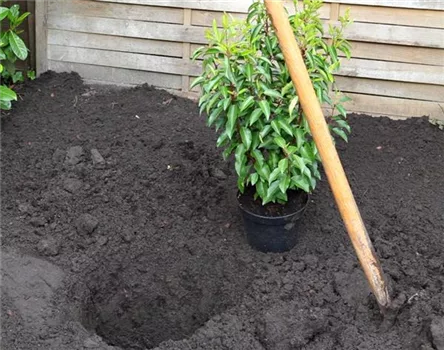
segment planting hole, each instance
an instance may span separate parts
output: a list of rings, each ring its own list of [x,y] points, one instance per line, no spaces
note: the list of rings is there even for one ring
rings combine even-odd
[[[152,348],[166,340],[177,340],[185,338],[192,334],[214,315],[218,314],[234,304],[241,295],[246,287],[246,282],[224,277],[223,272],[223,262],[217,267],[218,263],[209,264],[203,269],[200,261],[197,265],[185,268],[178,272],[173,269],[165,274],[130,269],[109,274],[98,274],[88,282],[88,300],[83,306],[83,322],[86,327],[101,336],[108,344],[134,350]]]

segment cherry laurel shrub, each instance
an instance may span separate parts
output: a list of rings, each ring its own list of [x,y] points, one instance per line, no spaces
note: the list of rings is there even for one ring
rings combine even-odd
[[[260,197],[263,205],[272,202],[284,203],[288,200],[286,191],[299,189],[308,192],[313,191],[320,176],[318,166],[320,159],[278,43],[277,37],[262,1],[256,1],[250,6],[246,20],[237,20],[227,14],[223,15],[221,29],[214,20],[212,28],[205,33],[209,44],[196,50],[192,59],[203,59],[203,73],[193,81],[192,86],[201,86],[201,96],[199,100],[200,112],[206,112],[208,126],[214,126],[219,133],[216,146],[226,148],[223,152],[224,159],[235,153],[235,169],[238,176],[238,189],[242,194],[248,185],[255,186],[255,198]],[[289,20],[302,53],[319,101],[331,109],[331,114],[327,119],[332,135],[338,136],[346,141],[350,128],[346,120],[346,111],[342,104],[349,99],[340,93],[336,87],[334,74],[340,67],[341,62],[340,53],[350,59],[350,45],[343,37],[344,28],[351,23],[348,13],[340,18],[337,26],[330,25],[326,34],[318,12],[322,5],[321,0],[304,0],[301,5],[294,1],[295,14],[289,15]]]
[[[17,94],[11,89],[11,85],[24,81],[23,72],[16,70],[15,62],[18,60],[26,60],[28,54],[28,50],[24,42],[19,36],[23,31],[18,28],[30,14],[29,12],[20,13],[20,6],[16,4],[9,7],[0,6],[0,23],[7,21],[7,27],[0,35],[0,74],[1,78],[0,93],[0,110],[9,110],[11,107],[11,101],[17,100]],[[34,79],[36,74],[32,71],[28,71],[28,78]],[[0,1],[0,5],[5,1]]]

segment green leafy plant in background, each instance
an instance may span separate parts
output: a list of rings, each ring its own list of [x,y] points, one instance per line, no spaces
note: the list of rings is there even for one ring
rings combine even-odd
[[[0,34],[0,73],[1,77],[0,96],[0,110],[9,110],[11,107],[11,101],[17,100],[17,96],[10,86],[24,80],[23,72],[17,70],[15,64],[17,60],[25,60],[28,56],[28,49],[19,35],[24,31],[18,28],[30,14],[29,12],[20,13],[20,6],[16,4],[9,7],[0,6],[0,23],[6,20],[9,28]],[[27,73],[28,78],[32,79],[35,78],[35,74],[32,70]],[[4,1],[0,1],[1,6]]]
[[[219,135],[216,146],[225,148],[223,155],[225,159],[234,153],[239,192],[243,193],[247,185],[255,186],[255,198],[260,197],[263,204],[274,202],[284,203],[288,200],[286,191],[299,189],[308,192],[313,191],[320,176],[318,166],[320,159],[278,43],[277,37],[262,1],[256,1],[250,6],[246,20],[236,20],[224,13],[221,29],[214,20],[212,28],[206,34],[209,44],[196,50],[192,59],[203,59],[203,72],[190,86],[201,86],[201,96],[199,100],[200,112],[206,112],[208,126],[214,126]],[[340,69],[341,61],[340,53],[350,59],[350,45],[343,37],[344,28],[351,23],[348,12],[341,17],[337,26],[330,25],[326,34],[318,12],[322,5],[321,0],[304,0],[301,5],[294,1],[295,14],[289,14],[289,20],[302,53],[319,101],[332,111],[327,119],[332,135],[338,136],[347,141],[347,135],[350,131],[343,103],[350,100],[338,91],[333,73]]]

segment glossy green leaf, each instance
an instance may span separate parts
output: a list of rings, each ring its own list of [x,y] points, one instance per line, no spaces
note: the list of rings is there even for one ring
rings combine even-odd
[[[0,110],[10,110],[12,106],[11,101],[6,101],[0,100]]]
[[[240,112],[242,112],[250,107],[254,104],[254,96],[249,96],[241,103],[240,108]]]
[[[298,96],[295,96],[291,101],[289,105],[289,112],[288,110],[290,117],[291,117],[294,110],[299,100]]]
[[[228,139],[228,136],[226,132],[224,132],[218,137],[217,142],[217,147],[220,147],[224,145]]]
[[[283,138],[279,136],[279,137],[274,138],[275,143],[281,148],[284,149],[286,148],[286,143],[284,138],[283,140]]]
[[[191,89],[197,86],[197,85],[201,85],[206,80],[205,77],[202,76],[197,78],[190,84],[190,89]]]
[[[28,55],[28,51],[25,44],[21,38],[15,33],[11,31],[10,33],[9,31],[9,43],[14,53],[20,60],[24,60],[26,59]]]
[[[228,110],[227,117],[228,118],[227,123],[227,136],[231,139],[233,135],[235,129],[236,123],[238,116],[238,109],[237,105],[231,105]]]
[[[281,192],[285,194],[288,189],[290,185],[291,179],[291,178],[288,174],[286,175],[281,177],[279,183],[279,188],[281,191]]]
[[[250,175],[250,181],[252,185],[255,185],[257,182],[259,178],[259,175],[256,173],[254,173]]]
[[[259,136],[262,142],[263,142],[263,139],[268,135],[271,130],[272,130],[271,125],[266,125],[259,134]]]
[[[251,114],[249,121],[249,126],[252,126],[259,118],[262,114],[263,113],[261,108],[256,108]]]
[[[279,135],[281,135],[280,131],[280,127],[278,122],[276,121],[278,120],[272,120],[270,124],[274,131]]]
[[[265,199],[262,203],[266,203],[270,202],[279,190],[279,181],[275,181],[271,183],[267,191],[267,194]]]
[[[288,160],[288,158],[284,158],[280,160],[278,164],[278,168],[281,174],[285,174],[283,173],[287,172],[289,163]]]
[[[348,142],[348,137],[346,133],[341,129],[339,128],[333,127],[332,130],[335,134],[342,138],[345,142]]]
[[[5,7],[0,7],[0,21],[7,17],[9,13],[9,9]]]
[[[30,12],[26,12],[24,13],[20,16],[17,19],[14,24],[15,26],[19,26],[30,14]]]
[[[11,89],[3,85],[0,85],[0,101],[6,101],[17,100],[17,96],[15,92]]]
[[[344,117],[348,116],[347,115],[347,113],[344,107],[340,104],[336,105],[336,108],[340,114]]]
[[[259,106],[266,117],[267,120],[269,120],[270,116],[270,106],[267,100],[262,100],[259,102]]]
[[[0,48],[7,46],[9,43],[9,36],[7,31],[1,34],[0,35]]]
[[[306,192],[310,192],[310,184],[306,177],[304,176],[293,176],[291,179],[291,184],[301,189]]]
[[[280,129],[284,130],[289,136],[293,136],[293,132],[292,128],[287,122],[283,120],[279,120],[278,123],[280,127]]]
[[[278,179],[278,178],[281,174],[279,168],[277,168],[273,170],[270,175],[268,180],[269,182],[269,184],[277,179]]]
[[[242,141],[248,151],[250,148],[252,141],[252,135],[251,130],[245,127],[241,127],[240,129],[240,133]]]
[[[13,5],[9,8],[8,16],[8,18],[13,24],[18,19],[20,11],[20,6],[17,4]]]
[[[210,115],[207,122],[208,126],[211,126],[219,116],[223,110],[223,108],[221,107],[217,107],[219,108],[214,109]]]
[[[276,98],[282,98],[282,95],[278,92],[274,90],[270,89],[268,89],[264,91],[264,94],[271,97]]]
[[[256,185],[256,189],[258,193],[261,198],[265,198],[267,189],[268,189],[263,181],[258,181]]]

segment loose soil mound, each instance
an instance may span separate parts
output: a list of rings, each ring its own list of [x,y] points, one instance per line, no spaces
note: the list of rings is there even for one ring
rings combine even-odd
[[[2,116],[2,233],[3,257],[2,340],[4,349],[148,349],[249,349],[254,350],[319,349],[444,349],[444,133],[423,119],[400,121],[362,116],[350,116],[353,133],[348,144],[338,144],[342,159],[371,237],[401,308],[393,325],[384,323],[362,274],[324,178],[310,200],[297,246],[287,254],[265,254],[254,251],[246,244],[236,198],[236,181],[232,165],[224,162],[215,146],[216,134],[207,128],[194,103],[145,86],[123,91],[106,91],[85,87],[78,75],[48,73],[26,85],[20,93],[23,99],[10,114]],[[39,301],[39,322],[36,317],[29,297]],[[32,265],[35,279],[28,277]]]

